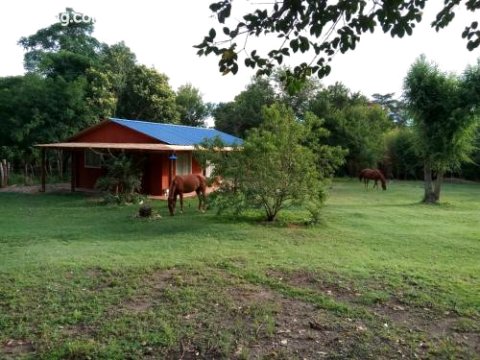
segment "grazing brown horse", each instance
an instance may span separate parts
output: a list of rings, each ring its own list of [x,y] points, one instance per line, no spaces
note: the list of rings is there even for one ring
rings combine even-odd
[[[168,202],[168,206],[170,215],[174,216],[177,197],[178,194],[180,198],[180,204],[181,212],[183,212],[183,193],[189,193],[195,191],[199,199],[199,205],[198,210],[205,210],[206,194],[206,190],[207,186],[205,178],[199,174],[190,174],[188,175],[183,175],[175,176],[171,184],[169,189]]]
[[[376,169],[364,169],[360,172],[359,176],[359,180],[362,181],[363,179],[366,188],[368,188],[369,179],[370,180],[374,180],[375,182],[373,188],[378,187],[378,180],[380,180],[382,185],[382,189],[385,190],[387,189],[386,184],[386,180],[380,170]]]

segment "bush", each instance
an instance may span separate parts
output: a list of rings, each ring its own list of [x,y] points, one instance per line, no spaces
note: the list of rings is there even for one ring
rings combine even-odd
[[[273,105],[264,109],[264,123],[257,129],[251,129],[241,148],[235,148],[229,152],[218,152],[222,145],[215,142],[209,144],[205,142],[202,146],[210,150],[203,154],[210,154],[209,162],[214,165],[214,176],[219,176],[224,180],[217,191],[210,197],[212,205],[216,206],[219,212],[230,211],[237,215],[248,208],[261,209],[265,212],[267,221],[274,221],[280,211],[292,206],[301,206],[310,203],[322,203],[324,195],[324,181],[330,173],[321,173],[316,163],[317,158],[312,150],[302,143],[309,130],[306,126],[296,120],[294,113],[283,105]],[[311,211],[313,221],[317,221],[319,217],[318,209]],[[341,156],[342,152],[325,152],[324,155]]]
[[[129,204],[142,204],[145,200],[145,196],[137,193],[127,194],[114,194],[108,193],[103,196],[102,201],[105,204],[114,204],[118,205]]]
[[[106,174],[98,179],[95,185],[95,187],[101,190],[108,191],[109,195],[105,196],[105,202],[110,203],[138,203],[142,198],[139,194],[141,187],[141,181],[142,173],[140,164],[142,162],[136,161],[130,156],[124,153],[120,153],[119,155],[110,154],[110,158],[105,162]]]
[[[152,207],[148,204],[142,204],[139,209],[138,216],[144,218],[151,217],[152,215]]]

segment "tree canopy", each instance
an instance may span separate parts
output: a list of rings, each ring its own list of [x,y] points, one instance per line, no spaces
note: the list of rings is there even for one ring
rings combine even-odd
[[[416,147],[418,153],[424,164],[425,187],[424,202],[434,203],[439,200],[444,171],[460,166],[462,162],[469,160],[469,156],[474,149],[473,144],[480,111],[480,85],[480,62],[474,67],[469,67],[462,76],[444,73],[434,64],[427,61],[422,55],[411,67],[405,79],[405,96],[413,118],[417,136]],[[436,173],[436,181],[433,185],[433,173]]]
[[[179,118],[176,101],[176,94],[169,85],[167,76],[143,65],[137,63],[135,54],[122,42],[117,44],[109,45],[102,43],[93,36],[94,25],[90,22],[72,22],[64,23],[56,22],[51,25],[19,40],[19,44],[25,49],[24,63],[27,74],[22,76],[0,78],[0,120],[3,130],[0,136],[0,156],[13,162],[15,166],[38,164],[38,153],[33,146],[39,143],[55,142],[64,140],[81,130],[99,121],[103,117],[115,116],[119,117],[136,118],[165,122],[177,122]],[[73,9],[67,8],[66,14],[78,14]],[[61,162],[61,153],[56,161]],[[58,166],[60,173],[63,166]]]
[[[314,0],[293,0],[278,2],[256,3],[257,9],[244,15],[240,20],[232,19],[233,0],[223,0],[212,3],[210,7],[222,28],[212,28],[200,44],[196,45],[199,55],[208,55],[212,53],[219,57],[219,70],[224,74],[237,73],[239,66],[239,56],[244,54],[244,65],[257,70],[257,75],[271,74],[274,67],[283,63],[284,58],[296,53],[311,53],[311,61],[298,64],[292,71],[287,72],[285,77],[290,86],[296,87],[296,79],[302,79],[316,73],[320,78],[329,74],[331,70],[329,62],[334,54],[354,50],[362,35],[368,32],[373,32],[378,28],[394,37],[401,37],[412,34],[416,25],[422,21],[422,12],[428,0],[391,1],[357,0],[320,1]],[[452,20],[458,7],[462,5],[471,12],[480,9],[480,0],[446,0],[442,9],[431,24],[436,30],[446,27]],[[472,50],[480,46],[480,32],[477,20],[467,25],[461,36],[467,40],[467,49]],[[257,49],[247,52],[246,45],[249,37],[269,37],[273,46],[263,54]]]
[[[280,211],[291,205],[309,205],[314,217],[315,210],[323,200],[323,181],[331,175],[329,168],[316,167],[317,155],[304,141],[310,128],[296,120],[294,112],[283,104],[276,103],[262,109],[264,121],[260,126],[249,131],[240,151],[234,151],[225,153],[216,151],[220,145],[215,142],[202,145],[210,150],[208,159],[214,166],[214,176],[220,176],[224,179],[216,196],[215,204],[222,210],[233,210],[237,212],[249,208],[258,208],[264,210],[267,221],[274,221]],[[334,167],[342,161],[342,154],[335,151],[323,151],[324,159]],[[317,134],[322,131],[318,127]],[[338,160],[335,156],[341,156]]]
[[[88,22],[72,22],[65,26],[58,22],[39,30],[34,34],[27,37],[23,37],[19,40],[19,44],[25,49],[24,62],[25,69],[29,72],[34,72],[49,76],[62,76],[69,80],[83,75],[88,68],[94,65],[98,58],[101,46],[100,42],[96,38],[92,36],[94,25]],[[75,10],[68,7],[66,11],[71,17]]]
[[[210,106],[204,103],[202,96],[199,90],[190,84],[186,84],[179,87],[177,91],[176,98],[177,109],[179,113],[180,123],[191,126],[203,126],[205,119],[210,115]]]
[[[246,131],[254,127],[258,127],[263,121],[263,116],[262,107],[266,105],[270,105],[274,103],[275,99],[275,92],[269,80],[269,79],[259,77],[252,80],[245,90],[235,97],[234,102],[224,103],[220,103],[213,111],[213,115],[215,119],[215,126],[220,130],[242,137],[246,134]]]
[[[153,121],[169,123],[174,123],[178,121],[178,114],[175,99],[175,93],[168,83],[168,77],[158,72],[153,68],[149,68],[143,65],[136,65],[126,78],[125,88],[119,98],[116,112],[116,116],[132,119],[145,119]]]

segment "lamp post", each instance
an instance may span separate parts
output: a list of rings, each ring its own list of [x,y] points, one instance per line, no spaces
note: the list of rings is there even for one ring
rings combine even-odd
[[[175,162],[177,158],[177,157],[174,151],[169,157],[170,163],[169,181],[169,188],[173,180],[174,174],[174,170]]]

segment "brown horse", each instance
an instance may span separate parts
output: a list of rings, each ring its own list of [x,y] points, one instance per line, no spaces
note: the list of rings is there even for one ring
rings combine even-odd
[[[205,178],[199,174],[190,174],[188,175],[183,175],[175,176],[171,184],[169,189],[168,202],[168,206],[170,215],[174,216],[177,197],[178,194],[180,198],[180,204],[181,212],[183,212],[183,193],[189,193],[195,191],[198,197],[199,201],[199,205],[198,210],[205,210],[206,194],[206,190],[207,186]]]
[[[366,188],[368,188],[369,179],[370,180],[374,180],[375,182],[373,188],[378,187],[378,180],[380,180],[382,185],[382,189],[385,190],[387,189],[386,184],[386,180],[380,170],[376,169],[364,169],[360,172],[359,176],[359,180],[362,181],[363,179]]]

